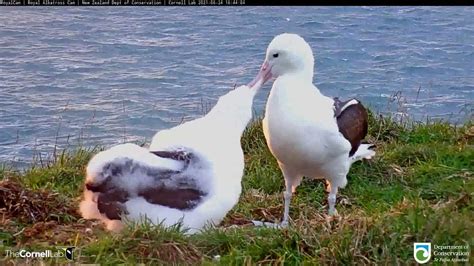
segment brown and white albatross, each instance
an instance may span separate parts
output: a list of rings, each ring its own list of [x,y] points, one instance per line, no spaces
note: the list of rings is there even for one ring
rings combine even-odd
[[[289,207],[292,195],[304,176],[311,178],[326,179],[328,194],[329,215],[335,214],[336,195],[339,188],[344,188],[347,183],[346,177],[353,162],[364,158],[368,159],[375,155],[371,144],[361,144],[367,133],[367,112],[363,105],[356,99],[341,101],[337,98],[333,99],[322,94],[317,87],[313,85],[314,57],[309,45],[300,35],[284,33],[275,37],[268,46],[265,60],[254,82],[264,83],[273,77],[276,77],[267,102],[263,124],[263,128],[268,147],[277,160],[285,179],[286,189],[284,193],[284,215],[281,226],[287,226],[289,217]],[[259,221],[254,224],[263,225]]]
[[[252,116],[252,105],[254,96],[263,83],[259,82],[251,87],[241,86],[219,98],[218,102],[206,116],[157,133],[148,149],[132,144],[121,144],[96,154],[87,165],[84,198],[80,205],[80,212],[85,219],[100,219],[110,231],[120,231],[124,225],[124,220],[141,221],[146,219],[155,224],[160,223],[165,226],[171,226],[179,223],[191,233],[197,232],[207,224],[218,224],[238,201],[241,191],[241,181],[244,169],[244,157],[240,142],[241,136]]]

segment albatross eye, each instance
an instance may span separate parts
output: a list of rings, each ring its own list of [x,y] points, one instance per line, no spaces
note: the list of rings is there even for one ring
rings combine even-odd
[[[277,58],[279,55],[279,53],[274,53],[273,56],[273,58]]]

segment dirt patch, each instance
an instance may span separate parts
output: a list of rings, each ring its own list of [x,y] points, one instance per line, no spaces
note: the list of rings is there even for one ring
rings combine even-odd
[[[221,226],[225,226],[223,227],[235,225],[238,226],[245,225],[249,225],[253,222],[242,214],[238,213],[231,213],[226,216],[221,224]]]
[[[256,208],[252,210],[252,214],[255,219],[261,221],[278,221],[281,219],[282,215],[283,206],[282,205],[278,205],[276,206],[271,206],[264,208]]]

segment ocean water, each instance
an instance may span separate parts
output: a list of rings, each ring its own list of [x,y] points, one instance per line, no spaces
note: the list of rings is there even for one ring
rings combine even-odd
[[[323,93],[330,96],[357,97],[374,110],[398,116],[407,115],[415,119],[437,118],[448,119],[454,123],[463,123],[472,113],[474,98],[474,7],[211,7],[157,7],[153,8],[131,7],[68,8],[60,7],[1,7],[0,34],[0,162],[15,162],[20,165],[29,163],[34,156],[51,154],[56,147],[60,149],[79,145],[92,146],[100,144],[107,146],[128,141],[148,141],[158,131],[200,116],[234,85],[246,84],[254,77],[263,60],[266,47],[274,36],[283,32],[300,33],[310,44],[317,58],[314,82]],[[267,85],[259,93],[255,102],[255,113],[261,114],[271,86]]]

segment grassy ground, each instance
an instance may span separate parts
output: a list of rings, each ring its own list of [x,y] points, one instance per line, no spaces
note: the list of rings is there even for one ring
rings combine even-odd
[[[76,211],[82,188],[84,167],[95,150],[80,150],[59,155],[54,163],[19,173],[6,167],[0,168],[0,213],[0,254],[13,250],[25,249],[35,251],[61,246],[75,246],[75,262],[108,264],[129,263],[224,264],[322,264],[413,264],[413,242],[430,242],[435,245],[474,245],[474,147],[474,126],[472,122],[455,127],[443,122],[403,125],[386,118],[371,116],[369,140],[377,144],[377,157],[371,161],[355,163],[348,177],[348,186],[340,191],[337,206],[340,216],[330,221],[325,215],[327,210],[324,182],[305,180],[298,189],[292,203],[291,214],[293,222],[289,229],[279,230],[252,227],[248,221],[252,219],[277,221],[281,218],[283,179],[275,160],[267,149],[259,120],[252,124],[245,133],[242,142],[246,157],[246,168],[243,180],[243,193],[239,203],[228,215],[220,227],[194,236],[186,236],[179,232],[179,228],[167,229],[145,225],[132,226],[119,236],[107,233],[98,222],[82,220]],[[29,261],[2,257],[5,262],[27,262]],[[65,258],[45,260],[49,262],[66,263]]]

